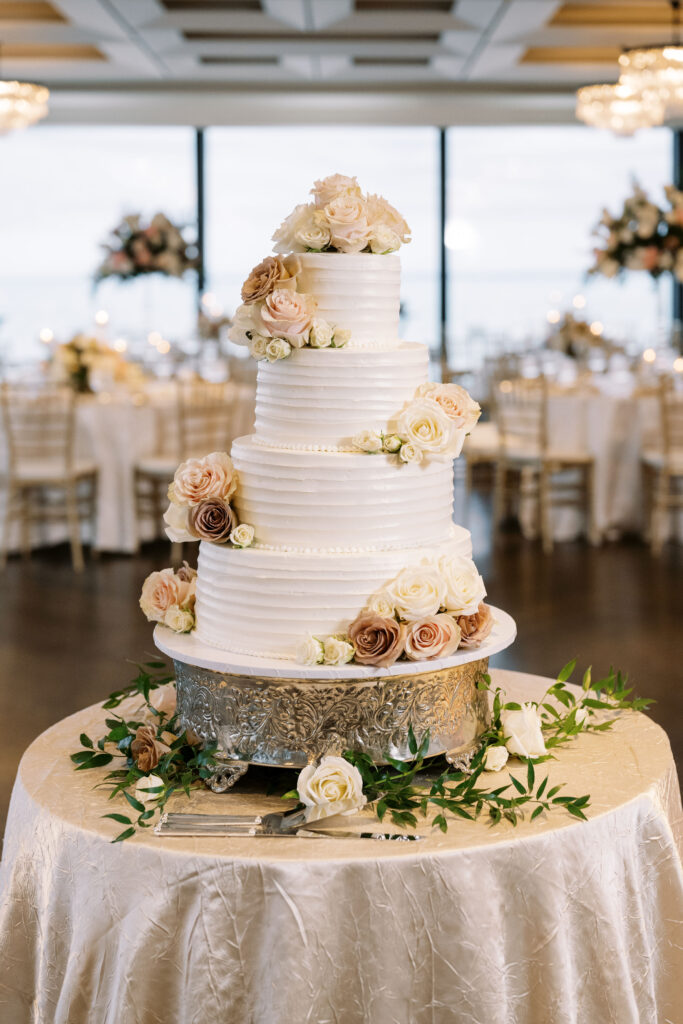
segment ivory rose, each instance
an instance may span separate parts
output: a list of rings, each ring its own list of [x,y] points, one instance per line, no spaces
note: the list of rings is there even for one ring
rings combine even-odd
[[[151,573],[144,582],[140,599],[140,606],[148,621],[162,622],[169,608],[173,606],[188,606],[194,603],[195,580],[189,581],[181,579],[170,567],[163,570]]]
[[[413,463],[417,464],[422,461],[423,454],[421,449],[414,444],[407,442],[402,445],[399,452],[399,457],[401,461],[408,464]]]
[[[330,232],[324,212],[307,207],[308,213],[300,219],[294,232],[294,243],[296,249],[319,251],[326,249],[330,243]]]
[[[371,454],[376,454],[382,451],[383,444],[381,435],[376,430],[364,430],[356,434],[352,439],[352,446],[359,451]]]
[[[370,597],[363,611],[368,612],[373,612],[384,618],[391,618],[395,616],[395,608],[392,600],[386,590],[380,590]]]
[[[405,652],[408,659],[416,661],[450,656],[457,650],[460,639],[460,629],[452,616],[441,613],[412,623],[408,628],[406,637]]]
[[[547,752],[542,732],[541,722],[537,709],[531,702],[522,704],[520,710],[502,710],[500,716],[506,746],[510,754],[531,758],[542,756]]]
[[[388,453],[393,454],[399,452],[402,444],[400,437],[395,434],[390,434],[383,437],[383,450]]]
[[[325,639],[324,644],[324,663],[327,665],[337,666],[345,664],[351,661],[354,656],[354,649],[353,645],[344,639],[336,636],[330,636]]]
[[[268,256],[252,270],[242,287],[241,298],[244,303],[253,303],[258,300],[264,299],[277,288],[287,290],[296,290],[296,278],[301,269],[301,261],[295,256],[290,255],[283,259],[279,256]]]
[[[445,586],[445,599],[444,603],[447,611],[457,617],[478,613],[479,606],[486,594],[484,582],[471,558],[459,555],[442,555],[438,562],[438,570]]]
[[[208,498],[220,498],[229,500],[235,492],[237,485],[237,474],[231,459],[225,452],[213,452],[201,458],[188,459],[179,466],[169,489],[169,498],[172,502],[191,507]]]
[[[395,619],[382,617],[373,612],[361,612],[349,627],[348,633],[355,650],[355,659],[358,664],[382,667],[388,667],[398,659],[404,650],[406,627],[398,623]]]
[[[232,532],[238,525],[237,517],[234,511],[226,501],[220,498],[209,498],[190,508],[188,522],[190,531],[196,538],[215,543],[226,542]]]
[[[290,356],[292,351],[292,347],[289,342],[282,338],[273,338],[266,344],[266,358],[271,363]]]
[[[188,518],[189,508],[178,504],[172,501],[163,516],[163,520],[166,525],[165,531],[168,538],[174,543],[184,543],[196,539],[189,531]]]
[[[360,197],[362,193],[355,176],[351,177],[336,173],[321,180],[315,181],[310,193],[314,197],[315,205],[318,209],[322,209],[340,195],[345,194]]]
[[[400,239],[396,232],[384,224],[378,224],[372,228],[370,239],[370,247],[372,252],[378,254],[384,254],[396,251],[401,245]]]
[[[265,359],[267,356],[267,347],[271,339],[261,334],[254,332],[249,342],[249,351],[251,356],[258,361]]]
[[[190,632],[194,628],[195,622],[195,618],[193,612],[188,609],[173,605],[166,611],[163,622],[167,626],[175,632],[180,633]]]
[[[383,197],[375,194],[369,194],[366,198],[366,205],[367,217],[374,235],[380,226],[393,232],[398,238],[400,245],[410,241],[410,228],[398,210]]]
[[[455,424],[446,414],[439,404],[430,398],[423,397],[412,400],[397,417],[396,430],[406,443],[411,444],[423,452],[455,456],[457,447],[457,432]]]
[[[399,616],[409,622],[417,621],[437,614],[445,601],[446,595],[445,583],[438,571],[432,566],[416,566],[403,569],[394,580],[387,585],[385,589]]]
[[[455,422],[456,426],[464,428],[466,433],[470,433],[481,415],[481,409],[478,403],[474,401],[466,390],[458,384],[441,384],[430,382],[420,386],[417,391],[417,396],[430,398],[440,406],[449,418]]]
[[[228,333],[228,338],[236,344],[244,346],[248,346],[252,335],[257,332],[262,325],[258,313],[258,306],[252,303],[250,304],[244,303],[238,307],[234,315],[232,323]]]
[[[150,772],[157,767],[162,756],[170,751],[170,746],[156,738],[156,730],[153,726],[143,725],[138,727],[130,748],[131,754],[138,768],[144,772]]]
[[[163,792],[164,786],[163,778],[153,774],[150,775],[140,778],[135,789],[135,795],[136,799],[144,803],[153,802],[159,799]],[[150,792],[150,790],[156,790],[156,792]]]
[[[243,522],[233,530],[229,538],[232,545],[237,548],[244,548],[248,547],[253,543],[255,532],[254,527]]]
[[[363,792],[362,778],[358,769],[341,757],[328,755],[323,757],[319,765],[307,765],[300,773],[297,782],[297,789],[300,801],[308,808],[326,807],[329,813],[333,815],[335,805],[339,808],[338,813],[346,815],[352,814],[364,806],[367,800]],[[307,816],[307,820],[313,820],[317,815]]]
[[[310,297],[286,290],[276,289],[266,298],[260,311],[260,317],[267,333],[275,337],[286,339],[293,347],[300,348],[307,342],[316,302]]]
[[[333,343],[335,348],[341,348],[348,344],[351,337],[351,331],[348,329],[333,328]]]
[[[484,762],[484,771],[497,772],[502,770],[507,763],[509,757],[509,753],[506,747],[501,745],[495,745],[488,748],[485,755]]]
[[[296,251],[303,251],[305,247],[296,242],[296,233],[300,227],[309,222],[314,208],[313,204],[299,204],[295,208],[276,230],[272,237],[274,253],[288,253]]]
[[[322,664],[324,660],[324,646],[322,641],[311,635],[302,638],[297,648],[297,660],[300,664],[311,665]]]
[[[333,336],[333,329],[329,323],[323,319],[319,318],[314,318],[311,324],[311,328],[309,338],[309,343],[311,347],[320,348],[326,348],[332,346]]]
[[[489,636],[493,626],[493,619],[490,607],[482,601],[475,612],[471,614],[459,616],[457,620],[461,631],[461,647],[466,648],[478,646]]]
[[[324,212],[329,226],[331,237],[331,243],[337,250],[347,253],[357,253],[366,248],[369,243],[371,233],[367,220],[365,206],[363,200],[356,196],[344,193],[338,196],[325,205]]]

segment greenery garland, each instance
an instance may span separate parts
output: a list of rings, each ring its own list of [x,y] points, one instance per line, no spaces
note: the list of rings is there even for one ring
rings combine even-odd
[[[617,717],[605,718],[604,713],[646,709],[653,701],[634,697],[626,676],[612,668],[604,678],[593,681],[590,668],[584,673],[580,696],[567,685],[576,665],[576,658],[566,665],[539,702],[529,702],[538,709],[547,755],[519,760],[527,767],[522,779],[510,773],[509,782],[491,789],[489,772],[483,785],[488,750],[505,744],[501,713],[521,710],[521,704],[507,700],[503,689],[492,686],[490,675],[483,675],[477,686],[492,693],[492,722],[468,768],[456,770],[443,756],[428,758],[429,733],[418,740],[409,726],[410,761],[401,761],[387,756],[385,765],[375,765],[366,754],[347,750],[342,756],[361,772],[363,791],[381,822],[387,814],[400,827],[417,827],[418,819],[436,812],[430,824],[446,832],[449,824],[445,812],[471,821],[483,815],[494,825],[504,820],[515,826],[530,811],[530,819],[559,808],[582,820],[591,797],[561,794],[562,785],[549,786],[549,776],[537,777],[538,764],[553,758],[552,749],[573,740],[580,732],[600,732],[610,729]],[[193,734],[181,730],[176,712],[169,714],[154,707],[150,700],[153,691],[174,681],[165,662],[153,661],[137,666],[138,674],[130,685],[111,694],[102,706],[110,712],[130,697],[142,698],[138,716],[128,719],[116,714],[104,719],[108,731],[95,742],[85,734],[80,735],[81,749],[70,755],[77,771],[116,764],[100,784],[110,788],[109,800],[121,794],[134,814],[109,813],[102,816],[125,826],[114,842],[129,838],[139,829],[149,828],[175,792],[187,794],[210,778],[217,764],[216,745],[204,744]],[[145,800],[139,799],[134,790],[151,772],[141,770],[131,749],[140,728],[149,727],[162,752],[152,771],[161,781],[159,787],[148,789]],[[297,789],[288,789],[282,797],[298,799]]]

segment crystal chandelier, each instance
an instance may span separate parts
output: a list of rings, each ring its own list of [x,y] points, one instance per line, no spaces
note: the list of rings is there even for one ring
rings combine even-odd
[[[7,80],[3,80],[0,74],[0,135],[11,131],[29,126],[44,118],[48,112],[49,91],[46,87],[32,83]]]
[[[581,88],[577,93],[576,115],[583,122],[594,127],[611,130],[616,134],[626,136],[630,135],[640,128],[662,123],[664,115],[664,103],[655,91],[641,92],[625,84],[620,80],[617,84],[594,85]]]

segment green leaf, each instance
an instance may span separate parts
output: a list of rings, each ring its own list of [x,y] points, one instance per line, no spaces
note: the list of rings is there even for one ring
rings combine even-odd
[[[122,842],[131,837],[135,834],[135,827],[131,827],[120,833],[114,840],[113,838],[112,843]]]
[[[531,815],[530,821],[532,821],[542,813],[544,809],[543,805],[538,805],[534,810]]]
[[[548,775],[542,781],[539,786],[537,790],[536,795],[537,799],[540,799],[546,787],[548,780]]]
[[[79,740],[83,747],[87,747],[93,749],[93,741],[85,733],[81,733]]]
[[[281,799],[294,799],[298,801],[300,798],[297,789],[293,789],[288,791],[282,795]]]
[[[591,684],[591,667],[589,666],[584,673],[582,683],[582,687],[584,691],[589,691]]]
[[[408,727],[408,742],[410,753],[413,755],[417,755],[418,745],[413,729],[411,722]]]
[[[439,814],[435,816],[432,822],[432,826],[437,827],[442,831],[440,832],[447,833],[448,827],[447,820],[443,814]]]
[[[93,751],[89,750],[82,750],[70,755],[70,759],[76,764],[81,764],[85,762],[88,762],[95,756]]]
[[[97,753],[92,758],[89,764],[89,767],[100,767],[109,763],[113,760],[113,755],[109,753]]]
[[[129,793],[127,790],[123,790],[123,794],[126,799],[131,806],[137,811],[141,813],[146,809],[143,804]]]
[[[563,667],[557,677],[557,682],[566,682],[571,676],[576,666],[576,660],[578,659],[574,658]]]
[[[514,776],[510,775],[510,780],[520,794],[526,794],[526,790],[523,784],[518,780]]]
[[[102,817],[111,819],[121,824],[132,825],[131,819],[121,814],[115,813],[111,813],[102,816]]]
[[[529,759],[527,767],[527,790],[530,791],[532,790],[535,782],[535,774],[533,762]]]
[[[586,816],[578,806],[572,805],[567,805],[566,809],[569,813],[578,818],[582,820],[587,820]]]

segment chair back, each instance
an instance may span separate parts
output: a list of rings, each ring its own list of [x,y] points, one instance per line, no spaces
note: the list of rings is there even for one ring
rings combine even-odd
[[[48,466],[59,475],[66,477],[71,473],[74,459],[75,426],[75,396],[71,388],[46,383],[18,384],[4,382],[0,387],[0,403],[2,407],[2,418],[7,442],[10,479],[20,465],[29,465],[37,467]]]
[[[195,379],[190,381],[178,381],[178,419],[180,450],[180,456],[182,460],[193,457],[200,457],[214,451],[226,451],[229,447],[234,410],[231,391],[226,382],[211,382]]]
[[[544,378],[525,379],[519,378],[514,380],[504,380],[499,383],[495,393],[495,414],[498,426],[501,450],[502,455],[513,452],[527,454],[531,457],[540,457],[545,453],[547,446],[547,385]]]
[[[662,432],[662,444],[665,466],[673,472],[673,462],[680,460],[683,455],[683,392],[677,389],[673,380],[668,377],[661,381],[660,394],[661,426]]]

